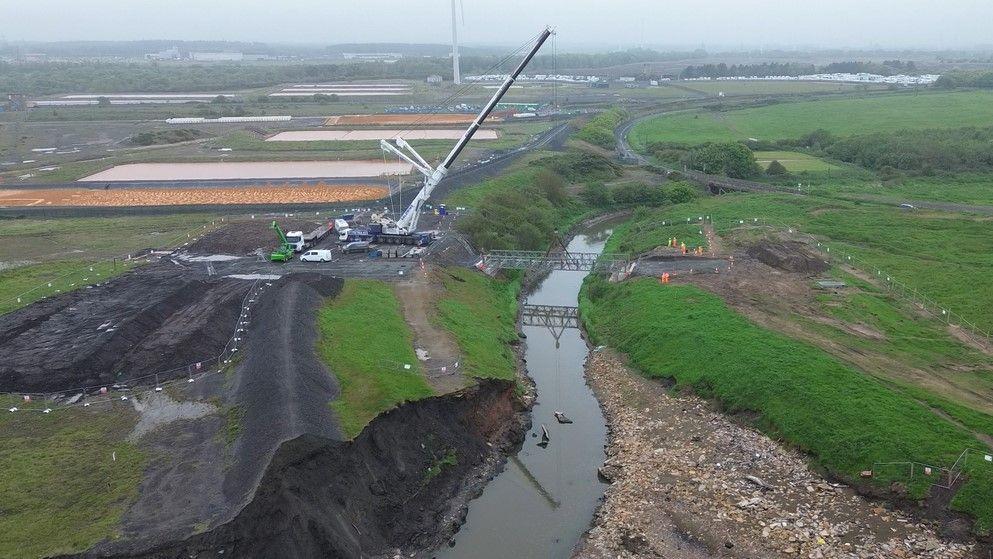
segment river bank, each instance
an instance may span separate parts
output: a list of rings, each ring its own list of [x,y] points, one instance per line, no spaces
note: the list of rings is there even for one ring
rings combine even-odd
[[[587,357],[587,347],[578,329],[518,323],[525,336],[519,381],[524,393],[522,399],[530,408],[531,427],[523,445],[507,462],[505,467],[470,505],[465,524],[455,536],[452,546],[423,556],[442,559],[501,559],[507,557],[568,558],[588,525],[606,487],[597,479],[596,468],[602,461],[606,430],[601,410],[583,375],[583,365]],[[522,289],[522,305],[574,306],[586,272],[554,271],[525,278]],[[611,231],[611,224],[598,219],[584,229],[581,225],[567,245],[570,252],[601,252]],[[555,412],[562,412],[571,422],[559,423]],[[551,437],[546,445],[539,444],[544,431]]]
[[[829,482],[809,468],[804,456],[712,409],[710,403],[692,396],[669,394],[664,383],[647,379],[626,366],[621,355],[603,347],[591,353],[585,372],[609,422],[607,457],[601,473],[612,482],[576,557],[580,559],[603,559],[621,557],[663,557],[675,559],[710,557],[793,557],[822,558],[917,557],[953,559],[975,556],[972,546],[941,539],[937,525],[919,521],[904,513],[865,499],[846,486]]]

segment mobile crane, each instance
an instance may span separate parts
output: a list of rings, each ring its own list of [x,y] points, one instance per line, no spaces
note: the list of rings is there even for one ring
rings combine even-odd
[[[504,81],[442,162],[436,167],[432,167],[403,138],[397,138],[394,144],[385,140],[380,141],[381,149],[396,155],[409,163],[425,177],[423,187],[396,221],[384,216],[375,216],[373,226],[370,230],[362,233],[369,236],[374,241],[392,244],[412,244],[421,246],[430,242],[430,237],[426,238],[424,233],[415,233],[422,206],[435,188],[447,175],[454,162],[484,121],[494,109],[549,36],[553,33],[551,29],[546,27],[539,35],[534,45],[517,67]]]
[[[276,221],[272,221],[271,227],[276,233],[280,241],[280,245],[271,252],[269,259],[273,262],[285,262],[290,260],[294,253],[294,245],[287,240],[286,236]]]

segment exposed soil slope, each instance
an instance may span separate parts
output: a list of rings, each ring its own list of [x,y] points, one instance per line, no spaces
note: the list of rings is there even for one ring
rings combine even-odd
[[[218,355],[232,333],[244,297],[251,282],[228,279],[201,280],[187,277],[183,269],[170,263],[159,263],[124,275],[104,284],[48,298],[0,317],[0,351],[4,356],[0,368],[0,391],[52,392],[76,390],[85,386],[105,385],[156,372],[163,372]]]
[[[442,543],[453,527],[439,523],[452,517],[452,498],[462,493],[478,469],[492,459],[490,443],[500,447],[520,438],[520,433],[511,428],[515,407],[513,382],[489,381],[455,394],[408,403],[375,419],[354,441],[335,441],[307,434],[284,443],[275,454],[252,500],[231,522],[179,542],[161,545],[150,551],[119,550],[112,553],[82,553],[76,557],[206,558],[227,557],[251,558],[274,557],[316,558],[333,557],[373,557],[391,555],[395,548],[418,548]]]

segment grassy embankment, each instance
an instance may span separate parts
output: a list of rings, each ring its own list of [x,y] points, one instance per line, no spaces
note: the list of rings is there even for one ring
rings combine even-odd
[[[511,380],[515,379],[516,365],[509,344],[518,340],[516,329],[517,297],[520,287],[520,279],[515,275],[510,280],[497,280],[488,278],[472,270],[457,268],[449,268],[444,281],[444,287],[447,293],[437,304],[437,322],[452,333],[464,357],[463,374],[479,378],[494,378]]]
[[[123,441],[136,423],[129,404],[105,411],[70,409],[46,414],[30,412],[7,413],[6,408],[25,405],[16,398],[0,396],[0,490],[0,558],[30,558],[82,551],[104,539],[115,537],[122,516],[137,494],[147,457],[134,445]]]
[[[320,309],[318,316],[319,331],[318,354],[338,380],[341,390],[339,398],[330,404],[340,421],[343,432],[349,437],[354,437],[378,414],[403,402],[431,396],[433,393],[424,378],[420,362],[414,353],[412,333],[403,318],[399,302],[388,284],[372,280],[348,280],[341,292]]]
[[[618,108],[612,108],[597,115],[591,119],[575,134],[575,138],[605,149],[614,149],[616,146],[616,139],[614,135],[614,130],[626,117],[626,113],[622,110]]]
[[[347,436],[354,437],[377,415],[402,403],[434,395],[423,375],[423,369],[414,352],[413,335],[402,314],[401,306],[389,284],[372,280],[348,280],[341,293],[320,309],[318,316],[320,335],[318,354],[338,380],[341,387],[341,396],[331,404]],[[460,372],[466,376],[484,378],[515,379],[515,363],[509,344],[516,339],[516,297],[520,286],[517,280],[493,280],[465,268],[444,269],[443,294],[438,300],[433,319],[438,327],[449,330],[455,339],[463,356]]]
[[[0,314],[12,311],[44,297],[105,281],[132,268],[134,263],[114,259],[145,248],[171,248],[188,240],[187,234],[195,236],[204,232],[203,225],[209,226],[213,216],[202,214],[177,214],[167,216],[103,218],[25,219],[0,221],[0,262],[10,262],[16,266],[0,272]]]
[[[596,341],[609,344],[628,354],[636,367],[651,377],[674,378],[679,386],[690,387],[705,397],[717,398],[729,411],[760,413],[759,427],[811,454],[816,463],[835,474],[855,481],[862,470],[872,469],[874,462],[915,461],[936,465],[950,465],[965,448],[983,448],[970,433],[919,405],[910,395],[894,389],[842,363],[817,348],[756,326],[727,308],[719,298],[690,285],[662,286],[654,279],[641,279],[612,285],[594,277],[584,287],[581,304],[585,322]],[[988,531],[993,525],[993,469],[975,453],[966,466],[967,480],[951,505],[975,517],[979,531]],[[892,481],[907,482],[910,494],[921,497],[930,483],[923,475],[910,482],[903,471],[878,467],[875,481],[883,486]]]
[[[854,176],[850,173],[846,174],[834,173],[818,173],[803,177],[804,192],[820,195],[856,199],[898,199],[902,202],[920,200],[962,204],[985,205],[993,205],[993,174],[977,172],[969,173],[944,174],[935,176],[911,176],[885,180],[872,176]]]

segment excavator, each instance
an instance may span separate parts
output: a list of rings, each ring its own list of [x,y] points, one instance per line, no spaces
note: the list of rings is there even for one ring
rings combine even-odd
[[[293,257],[294,251],[293,245],[288,242],[285,234],[276,221],[272,221],[271,227],[276,233],[281,243],[277,248],[272,251],[269,257],[270,261],[275,262],[284,262],[288,261]]]

